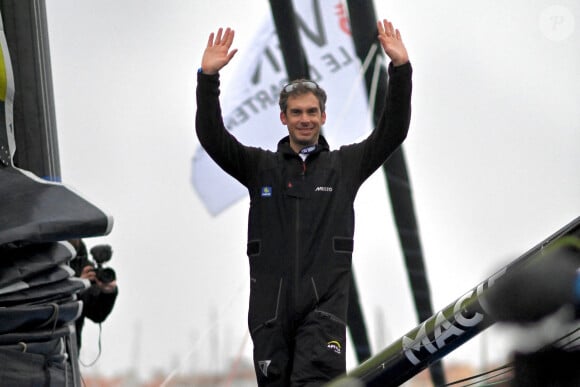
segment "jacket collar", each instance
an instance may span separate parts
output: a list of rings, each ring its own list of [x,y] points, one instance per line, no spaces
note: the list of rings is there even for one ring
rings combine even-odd
[[[294,151],[290,146],[289,139],[289,135],[279,140],[277,150],[282,153],[286,155],[298,155]],[[312,154],[316,154],[320,152],[329,150],[329,146],[325,138],[321,134],[319,137],[318,143],[315,150],[310,153]]]

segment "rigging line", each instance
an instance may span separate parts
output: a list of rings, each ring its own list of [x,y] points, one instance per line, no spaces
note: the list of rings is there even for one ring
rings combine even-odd
[[[375,44],[372,44],[363,62],[361,70],[358,75],[362,78],[363,75],[367,70],[370,65],[372,59],[375,55],[376,52],[378,48],[378,43],[373,43]]]
[[[373,75],[371,85],[369,92],[369,113],[371,117],[374,117],[375,106],[376,100],[376,95],[382,62],[382,56],[376,56],[375,61]]]
[[[572,345],[575,344],[579,339],[580,341],[580,337],[576,337],[572,339],[571,339],[565,343],[564,342],[561,346],[562,349],[567,350],[578,347],[578,345]],[[560,340],[562,340],[561,338]]]
[[[86,368],[91,367],[96,364],[96,363],[99,359],[102,353],[102,340],[101,342],[102,336],[102,323],[98,323],[99,330],[98,339],[98,351],[96,356],[93,360],[86,364],[82,361],[81,360],[79,355],[79,362],[82,366]]]
[[[569,346],[574,343],[580,339],[580,337],[576,337],[570,338],[571,336],[580,331],[580,327],[572,330],[558,338],[542,346],[534,352],[539,352],[545,350],[547,350],[554,347],[558,347],[565,350],[569,350],[571,348],[575,348],[575,346]],[[569,339],[565,342],[563,341]]]
[[[564,340],[569,338],[576,333],[580,331],[580,327],[571,331],[559,338],[553,342],[552,341],[552,345],[555,345],[560,342]],[[564,348],[570,344],[580,339],[580,337],[574,337],[576,338],[572,338],[567,342],[560,345]]]
[[[484,387],[494,386],[497,385],[501,385],[503,386],[508,382],[513,380],[513,377],[509,377],[511,378],[502,379],[497,381],[491,382],[486,383]],[[468,387],[469,385],[467,386],[462,386],[464,387]]]
[[[220,325],[221,319],[218,317],[213,324],[208,327],[199,337],[196,342],[192,347],[182,358],[180,362],[168,375],[165,380],[161,383],[159,387],[167,387],[169,383],[185,365],[188,360],[190,359],[194,352],[198,351],[200,345],[209,335],[211,333]],[[241,294],[243,294],[243,290],[246,284],[245,281],[240,281],[240,284],[237,288],[233,295],[218,314],[218,316],[222,316],[226,313],[223,313],[230,308]]]
[[[462,386],[463,387],[468,387],[482,382],[494,378],[499,377],[511,371],[507,368],[513,368],[513,363],[508,363],[505,365],[497,368],[483,373],[449,383],[444,386],[450,386],[465,382],[479,378],[483,376],[489,375],[488,377],[484,379]],[[553,345],[567,338],[580,330],[580,328],[576,328],[576,329],[566,334],[560,338],[552,342],[552,346]],[[576,337],[569,342],[562,345],[562,348],[567,349],[566,347],[570,344],[580,339],[580,337]],[[499,381],[488,385],[499,384],[505,381]],[[492,373],[497,372],[502,370],[504,371],[494,375],[490,375]],[[575,348],[574,346],[569,348]]]
[[[226,387],[230,387],[232,384],[242,357],[249,335],[249,331],[246,331],[246,333],[243,338],[242,343],[235,358],[229,374],[227,378],[226,379],[225,385]]]
[[[360,84],[365,74],[368,69],[373,58],[378,48],[378,44],[374,43],[370,48],[358,72],[356,77],[352,81],[349,93],[340,111],[341,112],[336,122],[340,124],[336,127],[338,132],[343,127],[343,123],[346,122],[345,118],[348,112],[347,107],[351,105],[355,95],[356,86]]]
[[[478,378],[489,375],[489,374],[500,371],[505,371],[498,375],[494,375],[494,377],[497,376],[501,375],[506,372],[509,372],[513,366],[513,362],[510,362],[491,370],[474,375],[470,377],[461,379],[446,384],[443,386],[450,386],[458,384],[463,382],[470,381],[476,378]]]
[[[500,373],[473,382],[468,384],[463,385],[462,387],[468,387],[472,386],[477,385],[483,382],[487,382],[485,386],[490,386],[504,383],[509,380],[513,380],[513,376],[491,382],[491,380],[500,376],[505,375],[511,372],[511,370],[507,369]]]

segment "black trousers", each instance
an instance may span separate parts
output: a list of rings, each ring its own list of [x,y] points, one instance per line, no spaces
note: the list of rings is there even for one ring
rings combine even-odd
[[[285,322],[278,320],[263,326],[251,333],[254,345],[254,365],[259,386],[319,386],[346,372],[346,324],[331,314],[318,310],[313,310],[297,322]]]

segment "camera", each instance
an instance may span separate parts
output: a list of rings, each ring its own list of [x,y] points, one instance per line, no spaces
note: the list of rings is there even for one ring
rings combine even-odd
[[[96,245],[90,249],[90,253],[96,263],[95,273],[98,280],[106,284],[116,280],[116,272],[111,268],[103,266],[107,262],[112,258],[112,249],[110,245],[102,245]]]

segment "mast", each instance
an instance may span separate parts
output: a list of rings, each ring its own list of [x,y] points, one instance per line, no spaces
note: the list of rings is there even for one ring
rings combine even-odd
[[[385,176],[396,226],[403,253],[418,320],[423,321],[430,317],[433,313],[430,293],[413,202],[410,182],[402,145],[395,151],[383,165],[383,171]],[[373,45],[377,43],[378,32],[376,27],[377,19],[372,1],[354,0],[347,0],[353,39],[357,55],[363,63]],[[373,59],[369,62],[374,64],[364,74],[366,88],[373,107],[373,124],[376,125],[384,109],[380,102],[385,100],[387,89],[387,73],[383,64],[383,59],[382,49],[374,50]],[[437,363],[430,366],[432,380],[436,386],[445,384],[444,370],[441,363]],[[375,96],[370,94],[376,89]]]

